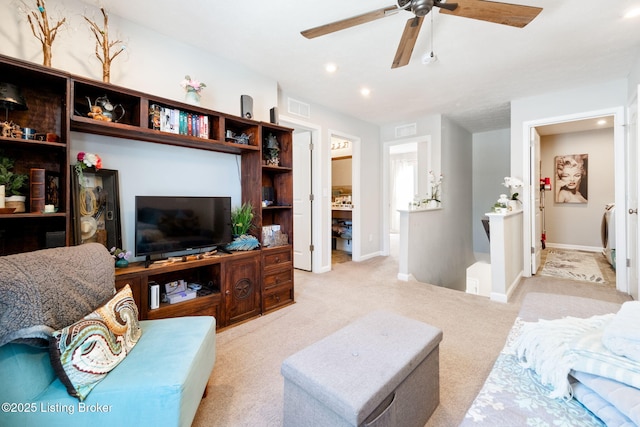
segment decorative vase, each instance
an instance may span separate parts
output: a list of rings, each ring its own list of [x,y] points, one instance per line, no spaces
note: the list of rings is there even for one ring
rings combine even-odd
[[[200,104],[200,95],[197,91],[188,89],[186,92],[185,97],[185,102],[190,104],[192,105],[199,106]]]
[[[118,268],[124,268],[128,266],[129,264],[128,260],[124,259],[125,258],[120,258],[115,261],[115,267]]]

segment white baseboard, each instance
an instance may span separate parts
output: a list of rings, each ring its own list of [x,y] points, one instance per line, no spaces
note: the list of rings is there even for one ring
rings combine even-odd
[[[571,250],[577,250],[591,252],[601,253],[604,249],[601,247],[585,246],[577,245],[573,245],[554,243],[546,243],[546,248],[553,248]]]

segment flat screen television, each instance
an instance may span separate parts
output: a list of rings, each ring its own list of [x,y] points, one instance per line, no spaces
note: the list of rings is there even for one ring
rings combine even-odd
[[[135,256],[145,256],[148,262],[153,255],[192,251],[198,249],[218,247],[222,248],[232,240],[231,209],[231,197],[166,196],[135,196]]]

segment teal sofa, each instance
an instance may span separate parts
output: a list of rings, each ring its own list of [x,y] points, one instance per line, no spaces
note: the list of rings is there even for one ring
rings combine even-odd
[[[25,281],[36,288],[40,281],[63,292],[69,282],[85,283],[96,275],[112,287],[114,282],[113,261],[104,247],[95,244],[76,247],[49,249],[32,253],[0,257],[0,344],[0,405],[0,426],[84,426],[91,425],[154,426],[190,426],[203,396],[215,362],[215,318],[206,316],[140,321],[142,335],[133,349],[89,394],[83,402],[68,394],[67,390],[54,371],[50,360],[48,348],[41,345],[51,326],[36,324],[20,324],[17,331],[8,331],[7,324],[19,324],[25,316],[18,316],[11,306],[11,299],[21,299],[23,295],[17,295],[14,283]],[[43,297],[44,293],[27,291],[33,307],[64,305],[71,297],[55,302]],[[65,265],[52,267],[47,261],[61,257],[74,266],[71,278],[59,272]],[[23,267],[30,264],[29,259],[45,260],[31,272]],[[57,318],[47,311],[41,318]],[[68,294],[78,293],[73,288]],[[17,271],[12,274],[13,265]],[[95,306],[81,317],[100,305]]]

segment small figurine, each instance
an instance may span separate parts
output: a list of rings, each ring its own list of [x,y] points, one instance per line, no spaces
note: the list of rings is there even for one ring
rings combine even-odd
[[[88,116],[94,119],[104,121],[110,122],[111,118],[104,115],[103,112],[102,108],[99,106],[95,105],[91,107],[91,112],[88,113]]]

